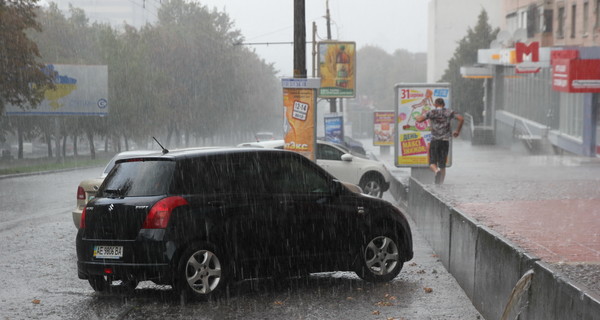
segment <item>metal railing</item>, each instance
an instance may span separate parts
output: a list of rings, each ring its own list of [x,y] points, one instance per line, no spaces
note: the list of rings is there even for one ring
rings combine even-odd
[[[524,142],[529,150],[533,150],[535,148],[534,144],[536,141],[540,141],[542,137],[539,135],[534,135],[529,127],[526,122],[521,119],[515,119],[513,126],[513,137],[520,140]]]

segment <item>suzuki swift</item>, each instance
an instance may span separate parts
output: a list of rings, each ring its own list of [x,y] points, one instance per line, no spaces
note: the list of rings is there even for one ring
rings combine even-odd
[[[88,281],[93,289],[100,292],[135,288],[139,281],[151,281],[172,286],[176,293],[188,298],[204,299],[221,295],[232,280],[281,275],[342,270],[355,271],[363,280],[375,282],[390,281],[398,275],[404,263],[413,257],[411,230],[405,217],[397,207],[381,199],[353,192],[316,164],[300,154],[281,150],[245,148],[216,149],[166,152],[118,160],[100,187],[96,196],[84,208],[76,241],[78,277]]]

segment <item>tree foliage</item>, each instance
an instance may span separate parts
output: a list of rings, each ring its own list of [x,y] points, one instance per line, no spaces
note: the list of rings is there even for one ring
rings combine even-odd
[[[391,55],[380,48],[372,46],[364,46],[357,53],[357,95],[363,99],[370,101],[377,109],[384,110],[390,110],[394,108],[394,86],[400,82],[411,83],[424,82],[426,78],[426,55],[423,53],[412,53],[405,50],[397,50]]]
[[[53,75],[43,71],[45,65],[38,60],[40,56],[37,44],[26,35],[29,30],[41,31],[40,26],[36,19],[36,7],[37,0],[1,0],[0,5],[0,114],[2,114],[7,103],[24,108],[35,107],[43,98],[43,90],[49,87],[53,87]]]
[[[226,14],[201,6],[197,3],[181,0],[162,1],[158,12],[158,21],[138,29],[127,25],[119,29],[109,25],[89,22],[83,10],[71,6],[66,16],[54,3],[39,11],[37,22],[43,32],[30,35],[39,47],[44,63],[94,65],[108,65],[109,116],[100,118],[90,116],[70,117],[61,122],[63,136],[88,136],[92,148],[93,137],[102,136],[119,150],[121,141],[127,144],[134,140],[140,147],[146,147],[152,136],[162,137],[163,144],[170,148],[191,144],[190,139],[211,139],[217,136],[233,142],[247,137],[260,130],[274,131],[280,127],[282,93],[272,65],[266,63],[245,47],[236,44],[243,42],[243,37]],[[39,123],[26,127],[26,132],[41,132]]]
[[[475,28],[469,28],[465,37],[460,40],[452,58],[449,61],[448,66],[440,81],[450,83],[452,91],[451,100],[452,108],[460,113],[468,113],[472,115],[475,124],[481,123],[483,119],[484,80],[480,79],[466,79],[461,77],[460,70],[461,66],[470,66],[477,63],[477,53],[478,49],[489,48],[490,44],[496,37],[499,30],[493,30],[491,26],[488,22],[488,16],[485,10],[482,10],[478,18],[478,22]]]

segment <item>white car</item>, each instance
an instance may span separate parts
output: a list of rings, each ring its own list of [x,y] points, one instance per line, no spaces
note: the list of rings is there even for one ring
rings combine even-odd
[[[329,142],[317,140],[316,163],[327,171],[341,181],[357,185],[362,189],[364,193],[374,196],[382,197],[383,193],[389,189],[390,185],[391,175],[383,163],[352,154],[352,152],[345,147],[341,145]],[[284,140],[272,140],[261,142],[251,142],[239,144],[238,147],[251,147],[284,149]]]
[[[77,194],[76,207],[72,212],[73,221],[76,227],[79,229],[82,211],[88,201],[94,198],[99,187],[112,168],[113,168],[116,160],[128,157],[145,155],[158,152],[160,151],[142,150],[137,150],[135,151],[127,151],[119,153],[110,160],[104,169],[100,177],[83,180],[79,185],[77,189]]]

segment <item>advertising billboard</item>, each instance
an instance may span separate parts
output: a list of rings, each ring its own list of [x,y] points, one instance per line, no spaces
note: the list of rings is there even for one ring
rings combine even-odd
[[[373,144],[375,146],[390,146],[394,145],[395,119],[396,119],[394,111],[374,111],[374,120],[373,129],[374,127]]]
[[[318,75],[321,79],[321,84],[318,95],[322,98],[350,98],[355,97],[356,91],[356,44],[351,42],[325,41],[318,44]]]
[[[109,111],[108,94],[108,69],[106,65],[71,65],[49,64],[47,66],[48,70],[56,74],[54,81],[56,88],[44,91],[44,100],[34,109],[30,109],[24,110],[16,106],[8,105],[6,109],[6,115],[107,115]]]
[[[328,114],[330,115],[325,115],[324,120],[324,124],[325,140],[335,143],[341,144],[344,140],[344,132],[343,128],[344,126],[343,119],[343,115],[332,114]]]
[[[416,121],[416,115],[424,115],[434,108],[434,102],[436,98],[444,98],[446,108],[451,108],[450,99],[450,89],[449,84],[443,83],[437,83],[435,84],[400,84],[395,86],[396,96],[395,124],[397,135],[395,142],[395,165],[398,167],[428,167],[428,151],[431,140],[431,131],[428,120],[420,123]],[[451,166],[451,150],[447,162],[447,166]]]
[[[580,59],[578,50],[558,50],[552,52],[552,86],[555,91],[574,93],[596,93],[600,92],[600,59]]]
[[[299,153],[314,161],[316,161],[316,91],[320,84],[319,79],[282,79],[283,90],[284,110],[284,149],[294,151]]]

